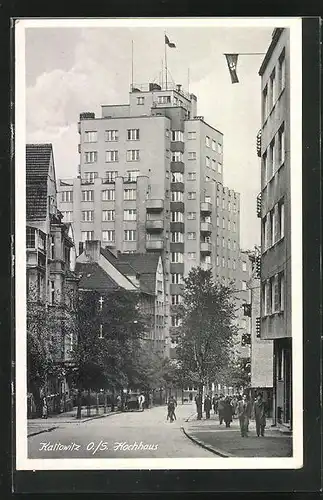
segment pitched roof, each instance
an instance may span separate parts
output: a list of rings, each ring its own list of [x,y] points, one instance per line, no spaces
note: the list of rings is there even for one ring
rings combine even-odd
[[[75,270],[75,274],[80,277],[79,288],[82,289],[88,289],[100,291],[108,291],[117,290],[120,288],[118,284],[100,267],[98,263],[93,262],[83,263],[76,262]]]
[[[47,181],[52,153],[52,144],[26,144],[26,216],[27,220],[45,220],[47,215]]]
[[[102,248],[101,249],[101,253],[118,271],[127,276],[133,276],[137,274],[138,273],[128,261],[119,259],[119,254],[117,258],[112,252],[111,253],[108,249]]]
[[[155,294],[156,274],[157,269],[159,260],[159,255],[151,254],[142,254],[138,253],[130,254],[122,254],[120,253],[118,257],[121,262],[126,262],[139,274],[140,288],[148,293]]]

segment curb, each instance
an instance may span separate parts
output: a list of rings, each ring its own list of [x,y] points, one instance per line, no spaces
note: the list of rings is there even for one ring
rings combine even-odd
[[[184,427],[182,425],[181,429],[184,435],[191,440],[191,441],[205,449],[223,458],[228,458],[235,457],[235,456],[227,452],[225,452],[216,448],[211,445],[206,444],[202,441],[194,437],[186,431]]]
[[[34,432],[29,434],[27,434],[27,438],[37,435],[38,435],[42,433],[50,432],[58,428],[58,426],[54,426],[56,427],[53,427],[39,431]]]

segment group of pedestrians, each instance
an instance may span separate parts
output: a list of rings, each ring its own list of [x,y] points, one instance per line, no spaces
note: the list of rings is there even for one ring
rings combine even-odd
[[[242,437],[248,437],[249,427],[249,422],[252,417],[255,419],[256,427],[256,433],[258,437],[264,436],[264,434],[266,423],[266,409],[262,394],[258,393],[254,401],[251,401],[246,394],[241,395],[227,396],[215,394],[212,400],[210,395],[206,395],[204,401],[204,410],[206,419],[210,419],[210,413],[213,405],[214,413],[218,415],[220,426],[224,421],[226,428],[229,428],[233,418],[239,418],[240,432]],[[195,400],[198,416],[202,414],[202,399],[201,395],[197,394]]]

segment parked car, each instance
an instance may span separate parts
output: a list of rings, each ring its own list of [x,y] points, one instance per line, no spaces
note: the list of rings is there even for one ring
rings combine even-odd
[[[127,411],[130,411],[139,410],[139,407],[138,398],[137,394],[129,394],[125,403],[125,407]]]

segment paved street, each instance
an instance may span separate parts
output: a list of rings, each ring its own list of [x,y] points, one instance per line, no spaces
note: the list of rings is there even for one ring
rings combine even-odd
[[[29,458],[161,458],[171,458],[194,457],[215,458],[214,454],[194,443],[185,436],[181,429],[188,417],[195,413],[195,404],[179,404],[176,411],[177,419],[173,424],[166,420],[167,411],[166,406],[153,408],[142,412],[134,412],[114,414],[109,416],[84,422],[63,421],[57,424],[59,427],[51,431],[36,435],[28,438],[28,446]],[[48,428],[53,426],[48,422]]]

